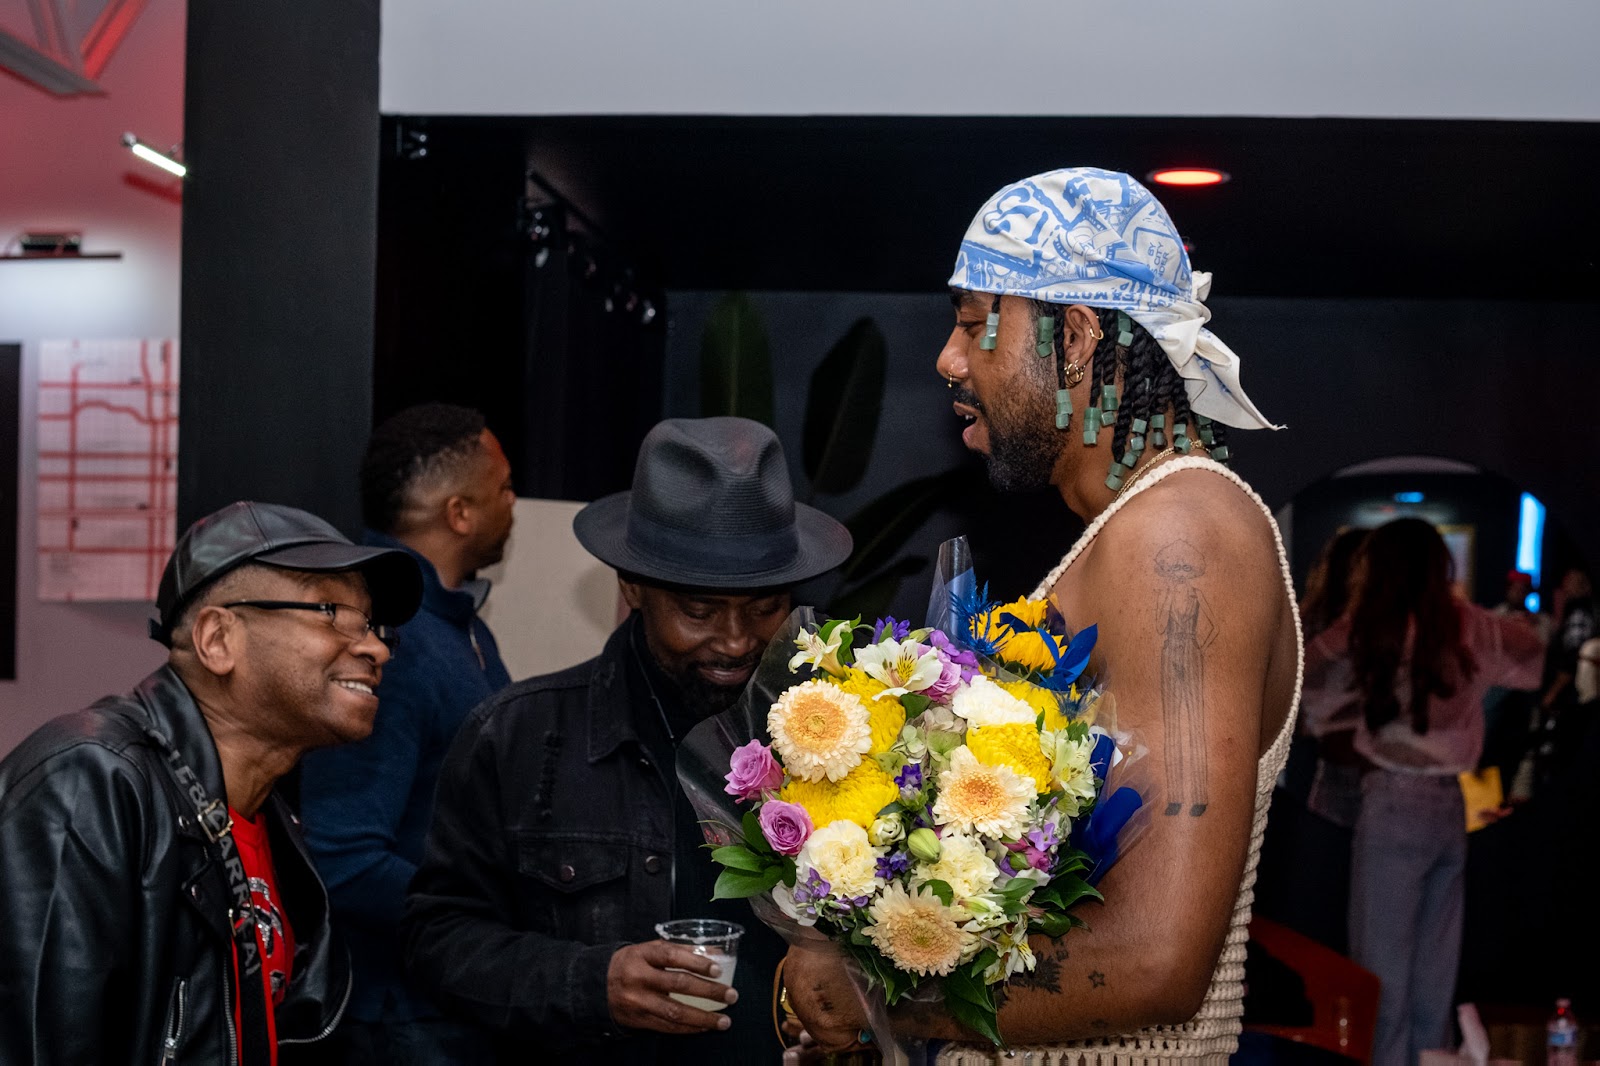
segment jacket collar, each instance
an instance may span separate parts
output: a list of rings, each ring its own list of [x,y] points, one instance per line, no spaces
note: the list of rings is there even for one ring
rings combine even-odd
[[[423,595],[421,609],[461,626],[468,626],[488,597],[489,582],[485,579],[474,579],[455,589],[446,588],[439,579],[436,568],[430,560],[403,542],[387,534],[368,529],[363,536],[364,544],[406,551],[417,561],[421,570],[423,582]]]
[[[627,742],[637,743],[639,739],[633,720],[634,708],[628,677],[628,660],[632,653],[631,643],[633,631],[639,625],[637,615],[632,615],[614,631],[597,659],[589,683],[587,698],[587,713],[589,725],[589,762],[594,763],[606,758]]]
[[[220,759],[209,727],[191,693],[171,665],[164,665],[139,683],[131,695],[144,715],[146,725],[163,735],[199,779],[212,798],[226,801],[227,795]]]

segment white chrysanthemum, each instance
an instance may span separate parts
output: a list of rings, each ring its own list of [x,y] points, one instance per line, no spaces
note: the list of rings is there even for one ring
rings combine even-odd
[[[934,880],[943,881],[950,885],[957,901],[982,894],[993,885],[998,875],[998,867],[986,852],[981,841],[961,833],[948,833],[940,839],[941,849],[939,858],[935,863],[918,864],[913,867],[912,883],[918,885]]]
[[[812,869],[830,884],[830,895],[841,898],[855,898],[873,893],[882,883],[876,876],[876,863],[883,850],[872,847],[865,829],[853,822],[839,820],[813,832],[796,857],[798,883],[804,882]]]
[[[1036,794],[1033,782],[1003,765],[987,765],[980,762],[964,744],[952,752],[948,767],[938,777],[938,794],[933,810],[937,824],[952,826],[966,833],[974,833],[998,839],[1016,839],[1027,829],[1030,805]]]
[[[901,641],[887,639],[876,644],[869,645],[855,651],[855,664],[869,676],[886,686],[886,690],[875,695],[873,699],[894,698],[909,693],[920,692],[930,687],[940,679],[943,667],[935,649],[911,640]]]
[[[931,893],[909,894],[899,882],[892,882],[868,911],[872,923],[863,930],[878,949],[901,969],[926,976],[945,976],[953,970],[976,939],[959,926],[960,912],[946,906]]]
[[[976,674],[968,684],[956,692],[951,701],[951,709],[971,727],[1012,724],[1034,724],[1037,716],[1033,708],[1023,701],[1008,693],[984,676]]]
[[[1085,804],[1093,801],[1096,795],[1095,778],[1090,762],[1096,739],[1091,735],[1078,742],[1070,739],[1065,729],[1053,734],[1053,749],[1050,753],[1054,783],[1063,793],[1062,810],[1070,816],[1075,816]]]
[[[824,777],[835,782],[843,778],[860,763],[862,756],[871,749],[870,713],[859,697],[825,681],[814,679],[786,690],[769,709],[767,725],[773,744],[790,776],[814,783]]]

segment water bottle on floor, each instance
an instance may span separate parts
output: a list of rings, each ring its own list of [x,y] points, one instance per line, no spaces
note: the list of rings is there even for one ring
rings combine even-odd
[[[1578,1052],[1579,1027],[1572,1011],[1570,998],[1557,999],[1555,1012],[1547,1023],[1547,1049],[1546,1066],[1578,1066]]]

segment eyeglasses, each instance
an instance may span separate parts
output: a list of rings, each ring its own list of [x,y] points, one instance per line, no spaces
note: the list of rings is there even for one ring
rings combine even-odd
[[[373,623],[369,615],[355,607],[341,603],[268,600],[246,600],[221,604],[227,609],[243,607],[272,611],[281,610],[315,611],[323,614],[331,627],[353,641],[359,641],[369,633],[373,634],[392,651],[398,642],[398,634],[392,627]]]

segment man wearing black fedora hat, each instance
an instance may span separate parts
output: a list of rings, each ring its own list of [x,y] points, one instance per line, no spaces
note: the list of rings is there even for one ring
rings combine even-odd
[[[640,450],[631,490],[598,500],[575,516],[574,531],[590,553],[616,568],[630,615],[597,658],[566,671],[514,684],[476,709],[464,724],[441,772],[433,826],[407,905],[407,968],[447,1009],[499,1032],[505,1061],[524,1061],[530,1048],[641,1063],[776,1061],[780,1054],[768,1020],[767,998],[783,944],[738,901],[710,902],[715,871],[673,769],[676,745],[694,724],[734,703],[790,607],[790,587],[839,565],[852,549],[849,534],[838,522],[794,500],[783,452],[771,430],[745,419],[663,421],[650,432]],[[746,927],[731,988],[717,982],[709,960],[656,938],[655,924],[678,917],[726,918]],[[731,1006],[708,1012],[668,997],[673,992]]]
[[[151,634],[170,649],[169,661],[131,692],[46,723],[0,763],[0,1063],[276,1063],[280,1045],[315,1042],[334,1030],[349,994],[349,960],[330,934],[327,896],[301,840],[298,822],[272,788],[307,749],[362,738],[372,729],[389,628],[411,617],[422,595],[419,568],[403,551],[355,546],[324,521],[294,508],[238,502],[194,524],[179,541],[161,580]]]

